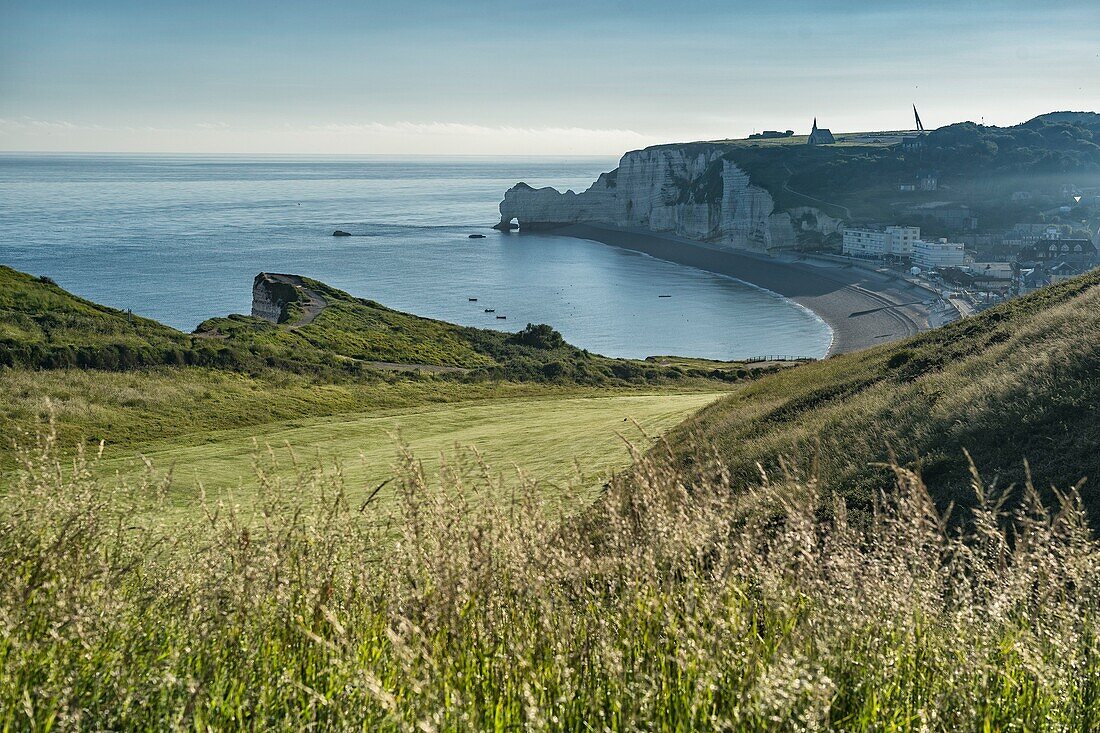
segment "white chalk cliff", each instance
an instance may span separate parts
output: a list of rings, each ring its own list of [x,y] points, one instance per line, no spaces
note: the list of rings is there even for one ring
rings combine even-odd
[[[551,187],[535,189],[521,182],[507,191],[500,205],[501,229],[515,228],[516,221],[520,229],[546,229],[572,224],[589,224],[646,229],[729,246],[764,251],[778,251],[795,247],[798,229],[811,228],[824,234],[834,233],[842,223],[815,209],[805,208],[776,213],[772,196],[763,188],[750,183],[748,174],[723,156],[723,148],[703,143],[678,146],[663,146],[626,153],[616,170],[602,174],[590,188],[579,194],[569,191],[562,193]]]

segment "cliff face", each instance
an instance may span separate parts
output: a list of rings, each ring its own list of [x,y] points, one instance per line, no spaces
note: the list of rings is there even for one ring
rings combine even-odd
[[[763,251],[776,251],[795,247],[798,229],[812,229],[826,234],[835,232],[840,223],[813,209],[776,213],[773,199],[765,189],[750,183],[748,174],[723,157],[723,148],[701,144],[680,146],[665,146],[626,153],[616,170],[602,175],[589,189],[580,194],[549,188],[535,189],[522,182],[507,191],[500,205],[501,221],[497,228],[508,229],[514,220],[521,229],[541,229],[581,223],[644,228],[710,242]]]

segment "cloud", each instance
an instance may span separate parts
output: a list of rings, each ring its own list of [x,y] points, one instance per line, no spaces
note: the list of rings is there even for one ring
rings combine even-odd
[[[417,122],[409,121],[388,122],[287,124],[275,126],[241,126],[219,121],[205,121],[179,126],[108,126],[26,118],[0,120],[0,133],[9,149],[105,152],[191,152],[361,154],[419,154],[534,155],[571,154],[616,155],[631,149],[660,142],[659,138],[628,129],[609,128],[496,126],[444,121]]]
[[[83,126],[63,120],[42,120],[25,117],[13,119],[0,118],[0,131],[9,130],[62,130],[67,131],[85,129],[97,129],[97,126]]]
[[[559,135],[584,137],[605,135],[618,137],[631,136],[641,139],[648,139],[646,135],[627,129],[601,129],[574,127],[545,127],[489,126],[450,122],[436,122],[422,123],[408,122],[386,123],[373,122],[362,124],[330,124],[308,126],[306,129],[318,131],[348,133],[362,132],[382,133],[451,135],[455,134],[474,135],[507,135],[530,136]]]
[[[660,139],[633,130],[612,128],[556,127],[489,126],[464,123],[438,122],[353,123],[330,123],[307,126],[298,130],[304,139],[338,141],[353,145],[369,142],[396,149],[415,147],[419,152],[469,152],[481,154],[505,153],[622,153],[627,149],[657,143]]]

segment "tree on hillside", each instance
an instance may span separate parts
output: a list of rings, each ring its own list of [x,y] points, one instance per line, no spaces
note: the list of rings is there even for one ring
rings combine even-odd
[[[550,350],[564,346],[565,342],[561,334],[548,324],[529,324],[524,329],[517,333],[509,339],[512,343],[529,346],[534,348]]]

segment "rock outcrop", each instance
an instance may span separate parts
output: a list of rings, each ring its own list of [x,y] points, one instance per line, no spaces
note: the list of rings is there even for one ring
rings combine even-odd
[[[300,299],[298,290],[293,283],[287,281],[289,276],[261,272],[256,277],[253,284],[251,315],[273,323],[281,323],[287,320],[288,314],[288,306]]]
[[[502,221],[495,227],[504,231],[517,227],[523,230],[549,229],[572,224],[590,224],[643,229],[671,233],[688,238],[760,251],[778,251],[796,247],[799,231],[813,230],[826,235],[837,232],[841,223],[812,208],[778,212],[769,191],[752,183],[747,173],[723,156],[727,151],[723,146],[697,143],[678,146],[659,146],[625,154],[616,170],[602,174],[590,188],[579,194],[570,190],[563,193],[551,187],[536,189],[522,182],[507,191],[499,207]]]
[[[315,284],[298,275],[260,272],[254,279],[252,308],[251,315],[277,324],[286,325],[291,331],[312,323],[328,305],[328,300],[319,290],[321,284]]]

